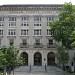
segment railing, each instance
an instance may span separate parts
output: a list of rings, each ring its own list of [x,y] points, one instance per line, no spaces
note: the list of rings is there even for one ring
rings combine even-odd
[[[24,44],[25,43],[20,43],[20,48],[28,48],[29,47],[28,43]]]
[[[23,44],[25,43],[20,43],[19,47],[22,48],[56,48],[56,44],[55,43],[51,44],[48,43],[47,45],[43,45],[42,43],[35,43],[32,45],[27,44],[29,43]]]
[[[47,43],[47,48],[55,48],[56,46],[56,44],[55,43],[51,44]]]
[[[33,47],[36,48],[42,48],[43,46],[43,44],[41,43],[34,43]]]

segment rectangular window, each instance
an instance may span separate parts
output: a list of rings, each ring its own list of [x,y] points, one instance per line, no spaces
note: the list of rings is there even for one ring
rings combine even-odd
[[[34,16],[34,26],[41,26],[41,17],[36,16],[35,18]]]
[[[8,31],[8,35],[16,35],[16,29],[9,29]]]
[[[21,26],[29,26],[29,22],[22,22]]]
[[[21,35],[28,35],[28,31],[30,30],[26,29],[21,29]]]
[[[47,35],[52,35],[52,31],[49,29],[47,29]]]
[[[54,19],[54,17],[52,16],[48,17],[47,18],[47,26],[49,26],[49,22],[53,21]]]
[[[3,34],[3,30],[0,30],[0,36],[4,35]]]
[[[41,35],[41,29],[34,29],[34,35]]]
[[[0,17],[0,21],[4,21],[4,17]]]
[[[16,17],[9,17],[9,21],[16,21]]]
[[[0,26],[4,26],[4,17],[0,17]]]
[[[41,21],[41,17],[37,16],[35,16],[34,19],[34,21]]]
[[[23,17],[21,18],[22,20],[23,21],[28,21],[29,19],[29,17],[25,16],[27,17]]]
[[[14,43],[14,39],[10,39],[9,41],[10,45],[13,45]]]
[[[9,17],[9,26],[16,26],[16,17]]]
[[[28,44],[27,43],[27,39],[22,39],[23,46],[24,45]]]
[[[23,17],[21,18],[22,20],[21,26],[29,26],[29,17]]]
[[[53,40],[52,39],[48,39],[48,43],[49,45],[53,45]]]
[[[9,22],[9,26],[16,26],[16,22]]]
[[[36,45],[40,45],[40,39],[35,39],[35,43]]]

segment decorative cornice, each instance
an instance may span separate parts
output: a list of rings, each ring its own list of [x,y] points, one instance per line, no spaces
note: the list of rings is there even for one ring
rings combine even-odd
[[[32,10],[45,10],[43,9],[48,10],[61,10],[62,5],[4,5],[0,6],[0,11],[19,11]]]

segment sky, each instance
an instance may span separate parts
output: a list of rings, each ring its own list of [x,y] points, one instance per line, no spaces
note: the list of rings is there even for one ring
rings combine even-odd
[[[0,0],[0,5],[4,5],[13,4],[64,4],[66,2],[71,2],[74,6],[75,4],[75,0]]]

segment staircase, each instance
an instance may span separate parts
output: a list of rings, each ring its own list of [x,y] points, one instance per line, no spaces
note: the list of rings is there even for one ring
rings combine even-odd
[[[20,66],[20,67],[15,69],[14,71],[17,72],[24,72],[27,71],[25,72],[30,71],[30,67],[28,66]]]
[[[31,68],[31,72],[45,72],[45,67],[43,66],[32,66]]]
[[[48,67],[42,66],[20,66],[20,67],[15,69],[14,71],[17,72],[51,72],[49,73],[56,72],[61,72],[63,71],[55,66],[46,66]]]

